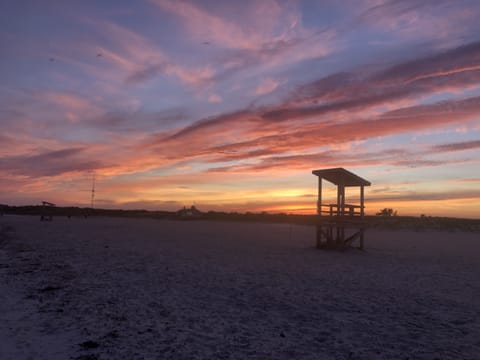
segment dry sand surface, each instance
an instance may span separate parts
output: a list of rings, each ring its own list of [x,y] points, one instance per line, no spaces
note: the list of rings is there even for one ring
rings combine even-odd
[[[50,223],[39,221],[38,217],[4,216],[0,220],[0,360],[43,359],[281,359],[480,359],[480,237],[478,233],[447,232],[367,231],[365,251],[352,250],[342,253],[314,249],[314,231],[312,227],[283,224],[242,223],[106,218],[56,218]]]

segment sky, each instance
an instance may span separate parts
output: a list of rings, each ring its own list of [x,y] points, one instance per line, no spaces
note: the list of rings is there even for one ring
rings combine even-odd
[[[0,18],[0,203],[15,205],[39,204],[43,199],[64,206],[91,206],[91,189],[95,178],[95,208],[174,210],[195,204],[200,210],[303,213],[316,213],[317,179],[310,171],[317,169],[343,167],[373,183],[365,190],[367,215],[389,206],[402,215],[424,215],[480,218],[480,5],[479,1],[345,0],[306,1],[296,0],[193,1],[155,0],[70,0],[9,0],[2,2]],[[347,189],[346,201],[358,202],[358,189]],[[334,185],[327,185],[324,198],[334,197]]]

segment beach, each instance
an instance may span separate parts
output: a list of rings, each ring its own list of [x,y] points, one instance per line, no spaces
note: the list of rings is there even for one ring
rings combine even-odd
[[[0,218],[0,359],[263,359],[478,359],[480,352],[480,238],[479,232],[390,230],[370,229],[365,234],[365,251],[354,249],[342,252],[315,249],[315,227],[302,225],[208,221],[182,221],[103,217],[55,217],[52,222],[40,222],[37,216],[6,215]]]

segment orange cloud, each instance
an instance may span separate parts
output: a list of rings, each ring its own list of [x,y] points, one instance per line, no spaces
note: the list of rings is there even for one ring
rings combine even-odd
[[[256,159],[256,163],[249,165],[235,164],[231,170],[268,168],[281,165],[293,165],[292,160],[297,159],[307,167],[310,162],[308,158],[325,163],[338,160],[331,156],[331,150],[327,153],[307,153],[322,146],[359,140],[450,125],[474,118],[480,113],[480,96],[468,99],[447,101],[429,105],[420,105],[387,112],[372,119],[361,119],[339,123],[315,123],[303,125],[299,129],[291,128],[271,134],[267,125],[266,134],[262,134],[262,124],[272,122],[272,112],[269,112],[269,118],[262,117],[263,112],[240,112],[198,122],[172,135],[158,135],[156,139],[148,145],[161,152],[177,159],[199,156],[207,157],[207,162],[220,162],[251,159]],[[302,155],[279,155],[294,151],[308,152]],[[242,123],[241,127],[231,127],[232,122]],[[344,156],[341,161],[347,162],[349,158]],[[240,132],[242,141],[236,141]],[[286,115],[282,113],[282,118]]]

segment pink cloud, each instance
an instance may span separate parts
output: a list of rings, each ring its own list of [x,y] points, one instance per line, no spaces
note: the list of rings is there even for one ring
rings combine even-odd
[[[270,93],[276,89],[280,84],[281,83],[270,78],[267,78],[262,81],[257,87],[255,91],[256,96],[257,95],[262,95]]]
[[[31,177],[55,176],[71,172],[80,172],[94,169],[102,166],[100,162],[91,160],[80,155],[85,150],[81,148],[67,148],[65,149],[45,152],[38,154],[30,154],[4,157],[0,158],[0,164],[6,173]]]
[[[220,47],[226,48],[231,51],[219,61],[220,69],[215,78],[223,78],[234,72],[255,68],[254,72],[262,73],[270,71],[274,68],[294,64],[307,59],[324,57],[332,52],[334,31],[313,32],[304,28],[301,19],[301,9],[293,2],[280,5],[277,1],[272,0],[256,1],[250,1],[236,7],[229,3],[229,8],[237,9],[233,13],[222,7],[220,2],[214,10],[205,8],[190,1],[150,0],[161,10],[174,14],[182,20],[182,24],[187,28],[191,37],[200,43],[205,43],[215,48]]]
[[[393,34],[405,41],[420,40],[435,41],[436,48],[445,48],[461,44],[464,36],[468,35],[469,31],[477,24],[477,19],[480,14],[478,9],[467,4],[458,6],[461,1],[453,2],[447,0],[429,1],[404,0],[402,1],[384,1],[373,3],[368,3],[367,9],[359,16],[357,20],[363,23],[382,30],[382,31]]]
[[[162,74],[178,79],[184,84],[194,88],[207,84],[214,75],[213,69],[208,65],[193,67],[184,66],[169,56],[158,44],[147,37],[111,21],[83,17],[81,21],[84,25],[93,29],[101,36],[89,42],[81,40],[73,44],[62,44],[62,53],[56,56],[57,60],[74,65],[93,77],[101,80],[108,84],[123,84],[134,85],[144,83],[153,79]],[[90,58],[85,58],[84,53],[92,54]],[[115,92],[115,87],[110,86],[107,88]]]
[[[154,149],[173,158],[182,159],[197,157],[202,157],[209,163],[232,161],[254,161],[248,164],[237,163],[236,165],[224,167],[225,170],[242,171],[256,169],[269,169],[281,166],[283,168],[308,167],[315,163],[337,165],[341,162],[355,166],[359,159],[352,156],[350,163],[348,156],[339,158],[331,156],[332,152],[321,154],[285,156],[279,155],[294,152],[309,152],[322,146],[328,146],[334,144],[345,144],[359,140],[446,126],[474,118],[480,113],[480,98],[475,97],[470,99],[446,101],[435,104],[414,106],[387,112],[372,119],[359,119],[337,123],[313,123],[304,125],[297,129],[291,128],[283,133],[266,134],[261,131],[262,118],[249,112],[232,114],[225,118],[206,120],[168,137],[164,137],[151,143]],[[427,166],[438,165],[438,162],[427,159],[395,160],[381,156],[374,157],[368,156],[363,158],[362,164],[381,164],[387,162],[400,166]],[[232,128],[229,124],[234,121],[243,123],[241,141],[235,140],[238,133],[238,127]],[[452,146],[445,145],[441,151],[451,150]]]
[[[50,107],[50,109],[55,109],[61,114],[57,114],[66,118],[70,122],[75,122],[87,118],[98,116],[103,113],[103,109],[97,104],[96,104],[87,98],[74,93],[60,92],[45,92],[38,95],[41,102]]]
[[[200,120],[182,129],[173,129],[149,136],[144,140],[149,128],[141,129],[140,124],[144,121],[155,122],[156,118],[139,112],[128,113],[118,116],[102,112],[103,105],[73,93],[46,92],[42,99],[60,110],[62,114],[70,112],[93,117],[87,121],[92,130],[100,129],[109,135],[109,141],[87,152],[91,159],[109,159],[108,164],[102,164],[104,173],[111,175],[149,170],[173,165],[185,161],[199,161],[206,168],[215,167],[217,162],[238,162],[235,167],[221,165],[228,170],[268,169],[285,163],[295,167],[303,161],[307,164],[322,161],[333,165],[339,159],[326,157],[321,150],[333,145],[344,146],[354,141],[463,123],[476,118],[480,112],[480,101],[477,97],[447,101],[425,105],[408,106],[394,110],[372,113],[373,108],[390,105],[413,95],[424,94],[433,94],[440,89],[460,86],[478,81],[475,76],[477,70],[454,71],[473,65],[480,45],[476,43],[433,56],[397,65],[362,78],[346,73],[322,79],[301,87],[296,98],[277,105],[247,109]],[[50,144],[41,139],[45,150],[55,151],[62,149],[61,142]],[[365,157],[371,164],[385,163],[385,158]],[[433,161],[419,158],[416,164],[431,165]],[[77,142],[77,144],[63,147],[87,147],[85,143]],[[438,74],[442,65],[449,75]],[[418,80],[405,84],[412,77],[422,76]],[[398,166],[406,166],[408,162],[398,162]],[[133,123],[137,124],[132,129],[126,125]],[[39,151],[33,147],[26,153]],[[312,105],[312,99],[321,103]],[[122,133],[112,129],[124,129]],[[428,71],[427,62],[433,70]]]
[[[253,28],[245,27],[240,25],[233,19],[228,20],[205,10],[191,2],[187,1],[157,0],[152,0],[153,3],[163,10],[170,12],[178,16],[184,20],[184,24],[189,28],[191,34],[200,41],[207,41],[212,42],[218,45],[234,48],[256,48],[265,41],[267,34],[259,30],[266,30],[263,26]],[[270,9],[269,18],[271,22],[278,17],[280,9],[275,2],[269,0]],[[261,16],[265,11],[265,5],[259,5],[250,14],[254,16]],[[258,25],[263,25],[265,22],[254,22]]]
[[[213,94],[208,97],[208,102],[213,103],[219,103],[223,101],[223,100],[220,96],[216,94]]]
[[[223,123],[244,121],[251,123],[266,125],[270,122],[275,122],[276,126],[285,121],[296,121],[305,123],[306,119],[315,119],[317,126],[322,126],[318,122],[327,116],[331,118],[332,113],[350,111],[353,116],[361,117],[363,112],[378,107],[390,107],[394,104],[399,105],[409,99],[408,103],[421,96],[429,96],[437,92],[474,86],[478,86],[480,79],[480,72],[475,70],[476,63],[480,56],[480,43],[473,43],[438,55],[399,64],[365,77],[359,77],[352,73],[343,73],[330,76],[300,87],[295,93],[292,100],[288,99],[285,103],[267,108],[252,110],[240,111],[234,114],[228,114],[209,119],[202,120],[179,132],[177,136],[194,131],[205,131],[210,127],[217,127]],[[450,106],[464,106],[465,102],[449,102]],[[411,78],[417,78],[413,83]],[[436,70],[443,68],[443,71]]]

